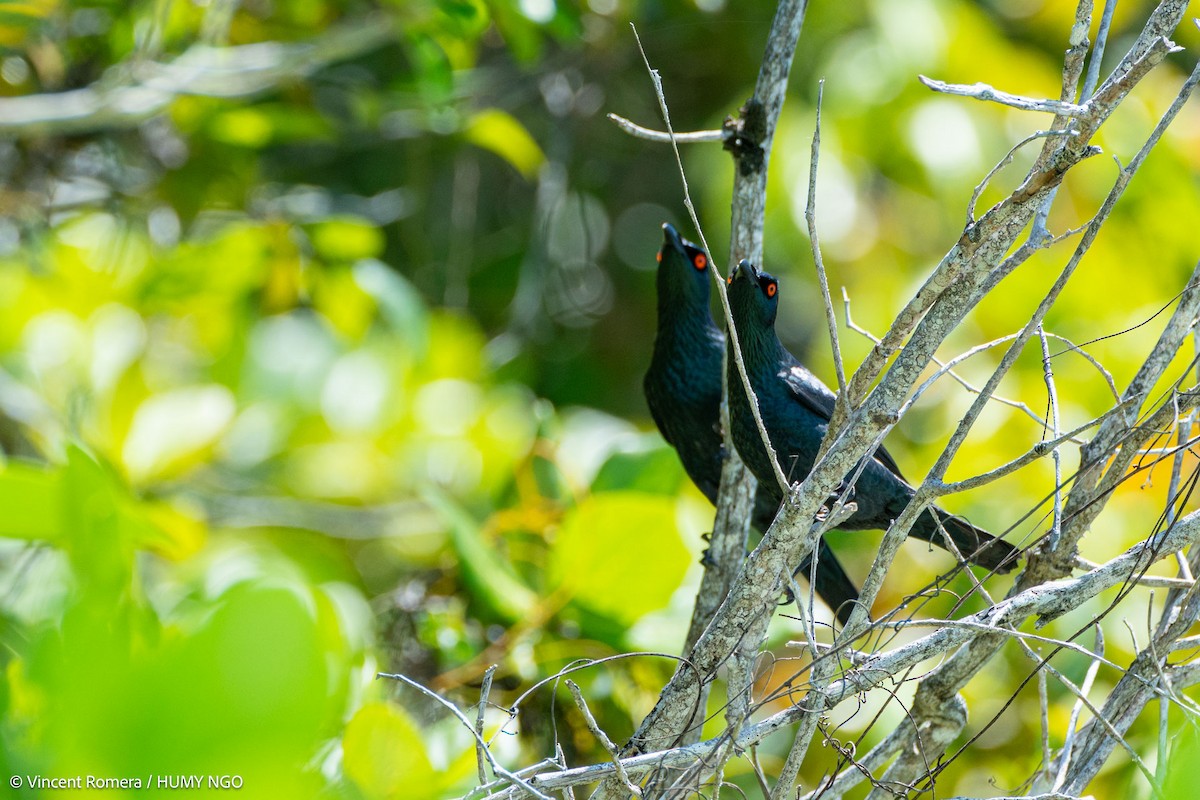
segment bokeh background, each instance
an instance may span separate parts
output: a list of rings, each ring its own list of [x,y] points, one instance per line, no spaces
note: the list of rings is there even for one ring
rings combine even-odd
[[[0,773],[53,776],[240,775],[249,797],[440,798],[464,794],[477,778],[472,739],[441,706],[374,673],[399,671],[467,709],[489,664],[497,664],[489,736],[521,694],[574,661],[636,651],[679,653],[712,512],[651,426],[639,387],[654,333],[654,258],[666,220],[694,239],[670,148],[626,136],[603,116],[610,111],[657,128],[657,104],[628,23],[633,22],[663,83],[676,130],[714,129],[749,97],[774,7],[764,0],[380,0],[66,2],[0,2],[0,660]],[[854,322],[877,334],[961,233],[973,187],[1016,142],[1049,124],[1047,117],[930,93],[916,75],[1056,98],[1073,3],[849,0],[810,7],[771,164],[765,263],[782,281],[781,336],[829,383],[833,372],[803,218],[818,79],[825,79],[817,222],[833,291],[845,286]],[[1177,295],[1198,257],[1194,222],[1200,215],[1200,108],[1193,100],[1144,167],[1046,326],[1092,353],[1122,389],[1157,335],[1162,318],[1137,328]],[[967,689],[974,743],[940,774],[940,794],[992,794],[1016,788],[1039,768],[1039,703],[1030,663],[1014,648]],[[1200,51],[1196,29],[1185,25],[1177,39],[1186,49],[1148,77],[1097,138],[1106,152],[1071,172],[1049,221],[1055,234],[1086,222],[1167,105]],[[1040,352],[1028,352],[1002,389],[1030,412],[993,403],[953,466],[952,478],[985,472],[1042,439],[1046,396]],[[495,746],[512,768],[552,756],[556,739],[572,766],[604,759],[559,682],[530,691]],[[601,724],[620,741],[649,709],[674,662],[645,655],[574,672]],[[1071,242],[1039,253],[979,306],[946,345],[947,357],[1020,328],[1065,261]],[[1018,544],[1041,533],[1054,473],[1042,463],[946,504]],[[913,409],[887,443],[909,475],[923,475],[972,395],[944,378]],[[1128,480],[1084,546],[1087,558],[1108,558],[1146,535],[1161,512],[1169,467]],[[714,144],[683,148],[691,190],[718,267],[726,266],[731,159]],[[1060,344],[1053,348],[1064,429],[1111,407],[1105,375]],[[830,729],[862,750],[904,720],[905,689],[837,708]],[[952,564],[946,555],[907,543],[875,613],[900,605]],[[1109,660],[1128,659],[1151,597],[1143,592],[1106,620]],[[1119,750],[1096,785],[1096,796],[1145,796],[1145,782]],[[1128,1],[1117,9],[1105,67],[1116,62],[1150,6]],[[879,535],[831,536],[853,576],[865,575]],[[1035,151],[1028,147],[982,191],[980,211],[1013,189]],[[1058,745],[1074,697],[1050,680],[1052,746]],[[1130,742],[1154,764],[1158,719],[1134,728]],[[981,386],[999,353],[991,350],[961,366],[963,378]],[[1103,609],[1105,596],[1051,628],[1070,635]],[[780,617],[771,638],[783,659],[800,626]],[[842,327],[847,363],[856,365],[871,341]],[[836,763],[830,747],[805,764],[807,787]],[[1078,684],[1089,662],[1065,652],[1053,664]],[[789,744],[778,736],[757,754],[769,773]],[[952,596],[922,604],[921,617],[949,613]],[[1097,678],[1097,697],[1120,676],[1106,668]],[[73,113],[78,98],[98,100],[100,111]],[[761,688],[795,671],[782,660]],[[726,775],[754,792],[751,774]]]

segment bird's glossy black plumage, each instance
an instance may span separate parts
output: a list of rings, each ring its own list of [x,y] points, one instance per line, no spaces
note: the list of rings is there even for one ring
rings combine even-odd
[[[644,389],[650,412],[664,438],[675,448],[689,477],[709,500],[716,503],[723,461],[723,442],[720,424],[721,381],[725,336],[713,323],[709,308],[711,274],[706,252],[680,237],[673,227],[666,223],[657,276],[658,324],[650,366],[644,380]],[[856,588],[823,540],[819,548],[814,588],[845,623],[858,596]],[[755,504],[753,524],[765,532],[778,510],[780,494],[760,485]],[[798,573],[809,577],[811,562],[806,559]]]
[[[749,381],[758,401],[760,414],[781,468],[791,482],[802,480],[811,470],[834,407],[835,395],[784,347],[775,332],[779,285],[775,278],[743,260],[732,271],[729,280],[729,300]],[[854,486],[854,498],[859,510],[839,527],[848,530],[886,529],[915,494],[891,456],[881,447],[863,469]],[[959,552],[972,563],[1005,573],[1016,564],[1016,548],[936,507],[921,514],[908,535],[944,546],[943,528]],[[730,353],[729,366],[731,436],[743,460],[759,480],[760,491],[767,488],[777,504],[783,497]]]

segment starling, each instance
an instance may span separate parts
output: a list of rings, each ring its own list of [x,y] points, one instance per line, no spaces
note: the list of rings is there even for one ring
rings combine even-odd
[[[710,501],[716,504],[724,455],[723,441],[720,423],[721,382],[725,337],[713,322],[709,308],[711,273],[706,252],[681,237],[670,224],[663,224],[664,243],[658,255],[659,263],[657,274],[658,326],[650,365],[644,380],[644,390],[650,412],[665,440],[675,448],[690,479]],[[819,542],[814,588],[844,623],[848,619],[858,592],[824,541]],[[755,500],[753,523],[761,532],[767,529],[778,511],[781,494],[769,484],[760,483]],[[807,578],[811,573],[811,559],[806,559],[797,572]]]
[[[782,470],[789,481],[802,480],[811,470],[834,408],[835,395],[782,345],[774,329],[778,305],[778,282],[773,276],[760,271],[747,261],[741,261],[729,274],[729,300],[749,381],[757,399],[762,420]],[[838,527],[847,530],[886,529],[914,496],[914,490],[904,479],[893,457],[881,446],[863,468],[852,489],[857,511]],[[1012,546],[936,507],[924,511],[908,534],[944,547],[943,529],[961,555],[973,563],[1000,572],[1008,572],[1016,562],[1017,551]],[[741,457],[776,504],[782,500],[782,494],[757,427],[731,352],[729,362],[731,436]]]

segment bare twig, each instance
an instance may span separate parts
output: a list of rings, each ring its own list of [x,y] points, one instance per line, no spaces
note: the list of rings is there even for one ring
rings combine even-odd
[[[484,738],[484,720],[493,679],[498,665],[493,664],[485,671],[480,691],[480,697],[475,724],[478,775],[481,785],[487,782],[485,767],[486,759],[486,744]]]
[[[1040,322],[1036,331],[1041,344],[1043,375],[1047,388],[1047,398],[1049,431],[1051,439],[1057,439],[1060,431],[1057,390],[1053,374],[1047,338]],[[1053,516],[1049,544],[1051,548],[1055,547],[1061,534],[1063,502],[1061,488],[1063,484],[1061,454],[1059,447],[1055,445],[1050,448],[1054,466],[1055,486],[1053,494]]]
[[[1097,657],[1089,666],[1083,684],[1080,688],[1080,695],[1073,707],[1066,729],[1066,735],[1062,748],[1060,765],[1052,788],[1060,789],[1064,784],[1077,729],[1079,716],[1082,711],[1084,701],[1091,689],[1104,653],[1104,639],[1101,627],[1097,624],[1095,628],[1095,642],[1094,651]]]
[[[724,130],[719,130],[688,132],[662,132],[640,126],[625,118],[614,113],[608,113],[607,118],[613,122],[624,132],[636,138],[662,143],[687,143],[720,142],[728,140],[731,135]]]
[[[294,43],[267,42],[229,47],[211,47],[200,43],[193,46],[169,63],[145,62],[129,66],[123,81],[106,80],[85,88],[56,93],[0,98],[0,135],[27,137],[71,135],[134,127],[166,110],[178,96],[191,95],[230,98],[254,96],[308,75],[331,63],[349,59],[380,47],[396,38],[391,19],[382,15],[371,15],[332,29],[311,41]]]
[[[451,712],[476,739],[477,744],[482,750],[494,774],[507,780],[512,784],[540,800],[553,800],[520,776],[500,766],[491,753],[489,747],[464,713],[452,703],[419,683],[401,674],[378,673],[377,677],[386,678],[404,683],[434,701]]]
[[[1022,110],[1053,113],[1058,115],[1079,116],[1086,112],[1085,106],[1055,100],[1028,98],[1001,91],[983,83],[967,84],[952,84],[919,75],[918,80],[927,87],[936,92],[973,98],[982,101],[994,102]]]
[[[805,215],[814,263],[825,309],[839,394],[844,396],[846,388],[846,377],[841,353],[836,320],[820,246],[816,222],[816,191],[820,144],[821,111],[824,88],[824,78],[818,82],[818,93],[812,142],[807,202]]]
[[[642,795],[642,790],[631,781],[620,760],[617,747],[598,724],[590,710],[578,685],[567,678],[565,682],[575,701],[582,715],[589,730],[611,756],[618,779],[622,782],[628,792],[639,799]]]

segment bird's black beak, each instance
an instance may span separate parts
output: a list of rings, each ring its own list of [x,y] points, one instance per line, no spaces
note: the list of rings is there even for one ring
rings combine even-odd
[[[685,253],[685,244],[683,239],[674,227],[669,223],[664,223],[662,227],[664,238],[664,250],[670,248],[680,253]]]
[[[737,280],[744,276],[751,280],[757,281],[758,275],[758,269],[748,260],[743,258],[733,269],[730,276],[730,280]]]

